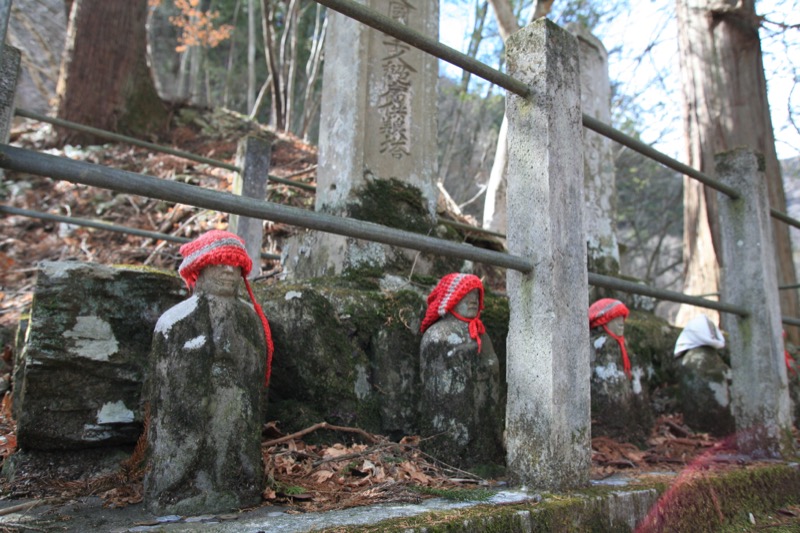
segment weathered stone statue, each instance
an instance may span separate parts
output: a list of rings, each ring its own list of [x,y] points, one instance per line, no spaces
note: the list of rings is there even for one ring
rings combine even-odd
[[[421,383],[420,410],[420,430],[423,437],[433,437],[422,441],[425,451],[446,463],[462,467],[503,463],[502,435],[504,408],[501,404],[499,362],[479,315],[483,308],[484,290],[480,278],[470,274],[452,273],[443,277],[427,298],[428,308],[421,325],[420,369]]]
[[[678,396],[678,409],[684,414],[684,421],[692,430],[705,432],[721,437],[735,433],[735,425],[730,406],[730,392],[731,370],[716,351],[725,347],[725,340],[718,327],[705,315],[699,315],[689,321],[676,341],[674,356],[679,359]]]
[[[590,359],[592,367],[591,382],[591,410],[593,423],[592,436],[605,436],[642,445],[649,435],[653,420],[645,379],[645,372],[639,365],[632,365],[625,345],[624,332],[624,323],[629,314],[628,308],[619,300],[604,298],[593,303],[589,309],[590,340],[592,349]],[[609,343],[609,338],[615,341]]]
[[[265,365],[268,383],[273,348],[268,323],[255,299],[246,277],[251,268],[251,261],[240,238],[231,233],[214,230],[181,247],[183,261],[178,271],[194,294],[162,315],[156,325],[151,356],[149,451],[149,468],[144,481],[145,496],[149,509],[155,513],[187,515],[218,512],[254,505],[260,503],[264,480],[261,450],[261,396],[264,392]],[[236,297],[242,279],[252,302],[252,306]]]

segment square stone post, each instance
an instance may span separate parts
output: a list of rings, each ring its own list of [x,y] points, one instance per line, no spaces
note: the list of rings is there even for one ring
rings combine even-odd
[[[574,37],[547,19],[539,19],[510,37],[507,43],[508,72],[532,88],[532,95],[527,99],[514,95],[507,96],[508,136],[508,242],[510,253],[533,259],[535,274],[526,274],[509,270],[507,276],[510,311],[507,357],[508,394],[506,422],[508,471],[514,483],[554,491],[588,484],[590,468],[590,365],[588,315],[588,285],[586,242],[583,224],[583,154],[578,45]]]
[[[265,200],[269,173],[271,153],[271,146],[268,141],[254,136],[247,136],[239,142],[236,158],[236,165],[242,170],[235,175],[232,187],[233,194],[239,195],[260,200]],[[261,255],[263,236],[263,220],[246,217],[242,217],[232,214],[229,219],[229,230],[244,239],[247,252],[253,263],[253,268],[248,278],[254,278],[261,274]]]
[[[7,143],[9,139],[11,125],[14,115],[14,104],[18,79],[20,74],[21,55],[18,49],[8,45],[3,45],[2,52],[2,56],[0,56],[0,142]]]
[[[744,148],[715,155],[716,173],[719,180],[739,191],[742,197],[734,200],[722,193],[718,193],[721,239],[721,297],[723,301],[750,309],[750,316],[729,315],[724,324],[729,334],[732,372],[732,407],[737,430],[737,441],[740,451],[759,457],[786,457],[794,451],[786,369],[783,356],[781,315],[770,212],[764,172],[763,158]]]

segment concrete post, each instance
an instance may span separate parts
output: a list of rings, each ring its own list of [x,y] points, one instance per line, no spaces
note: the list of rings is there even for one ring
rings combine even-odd
[[[588,484],[590,469],[590,375],[586,241],[583,228],[583,166],[578,43],[573,36],[546,19],[539,19],[507,40],[508,74],[531,85],[533,92],[529,100],[510,94],[507,99],[508,133],[508,243],[510,253],[533,259],[536,273],[527,275],[511,270],[507,275],[510,315],[507,349],[507,373],[508,391],[506,424],[508,471],[514,483],[556,491]]]
[[[20,65],[21,55],[19,50],[13,47],[4,44],[2,54],[0,58],[0,141],[4,143],[8,142],[10,133],[11,125],[14,115],[14,104],[17,84],[20,73]]]
[[[265,140],[257,137],[247,136],[239,142],[236,159],[236,165],[242,169],[234,178],[232,189],[233,194],[239,195],[260,200],[265,200],[266,196],[271,153],[271,144]],[[263,237],[263,220],[246,217],[231,214],[229,220],[229,230],[244,239],[247,251],[253,263],[253,268],[248,278],[253,278],[261,274],[261,253]]]
[[[616,200],[614,159],[611,139],[584,127],[583,132],[584,164],[584,188],[585,200],[584,223],[587,239],[588,267],[590,271],[602,274],[615,275],[619,273],[619,252],[616,234]],[[578,39],[581,77],[581,111],[605,123],[611,123],[610,108],[610,85],[608,67],[608,54],[603,44],[582,23],[572,23],[565,28]]]
[[[737,149],[715,156],[716,173],[719,180],[738,190],[742,196],[735,201],[718,192],[721,238],[720,249],[723,268],[721,272],[721,300],[751,309],[751,315],[745,318],[732,314],[724,322],[729,334],[732,374],[732,405],[737,431],[737,442],[740,450],[758,457],[786,457],[794,451],[786,369],[783,356],[781,316],[770,212],[762,158],[745,149]]]

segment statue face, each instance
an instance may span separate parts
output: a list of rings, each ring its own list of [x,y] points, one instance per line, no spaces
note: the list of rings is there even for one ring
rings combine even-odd
[[[465,318],[472,319],[479,315],[479,293],[478,289],[473,289],[464,296],[457,304],[454,309],[455,312]]]
[[[197,292],[208,293],[216,296],[231,297],[235,296],[241,276],[241,268],[227,265],[214,265],[204,268],[199,275],[196,284],[196,288]]]
[[[609,330],[615,335],[620,336],[624,336],[624,317],[619,316],[613,319],[606,325]]]

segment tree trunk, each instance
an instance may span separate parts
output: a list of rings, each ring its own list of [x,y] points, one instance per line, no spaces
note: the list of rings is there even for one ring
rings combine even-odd
[[[746,0],[734,3],[709,0],[677,0],[680,57],[685,109],[685,133],[688,145],[688,164],[708,174],[714,174],[714,154],[741,146],[746,146],[764,155],[770,206],[785,213],[786,203],[769,109],[759,33],[759,20],[755,12],[755,0]],[[684,291],[689,294],[705,294],[719,292],[714,244],[718,241],[718,235],[715,193],[696,181],[686,178],[685,199],[685,247],[686,281]],[[796,280],[788,225],[773,220],[779,284],[793,284]],[[796,291],[781,291],[781,307],[783,315],[800,316]],[[698,312],[709,314],[707,310],[687,309],[683,306],[678,319],[685,321]],[[795,344],[800,336],[794,328],[788,328],[790,337]]]
[[[283,113],[284,105],[282,98],[283,92],[281,84],[282,80],[278,59],[278,52],[275,48],[277,43],[275,41],[272,30],[273,14],[270,6],[268,0],[262,0],[262,30],[267,66],[272,81],[271,88],[271,113],[270,122],[277,130],[286,131],[285,122]]]
[[[247,59],[248,63],[247,98],[247,107],[249,113],[255,113],[254,107],[256,99],[256,69],[255,65],[256,49],[256,9],[255,4],[256,0],[248,0],[248,38]]]
[[[300,135],[307,143],[313,119],[317,114],[321,99],[321,92],[317,82],[322,64],[324,42],[327,31],[327,13],[322,11],[322,5],[316,4],[315,24],[312,36],[308,59],[305,66],[306,84],[302,108],[303,112],[302,124],[300,130]]]
[[[487,187],[482,225],[486,229],[498,232],[505,233],[506,227],[506,176],[507,154],[507,119],[504,115],[502,126],[499,133],[493,165]],[[510,0],[489,0],[495,13],[501,37],[505,43],[509,36],[520,28],[519,24],[513,10]]]
[[[498,137],[496,152],[487,187],[482,224],[484,228],[505,234],[507,224],[506,205],[506,190],[507,140],[506,136],[507,128],[507,120],[505,116]],[[497,18],[500,35],[504,42],[513,33],[521,29],[510,0],[489,0]],[[552,0],[537,0],[534,16],[538,18],[548,14],[552,5]]]
[[[520,26],[514,13],[510,0],[489,0],[495,13],[501,38],[505,42],[509,36],[520,28]]]
[[[57,117],[99,128],[140,137],[155,133],[165,128],[165,108],[156,91],[146,60],[146,34],[147,0],[130,0],[123,2],[111,2],[104,0],[75,0],[68,27],[66,47],[57,86],[58,108]],[[69,130],[59,130],[59,140],[64,143],[88,143],[94,140],[89,136]]]

